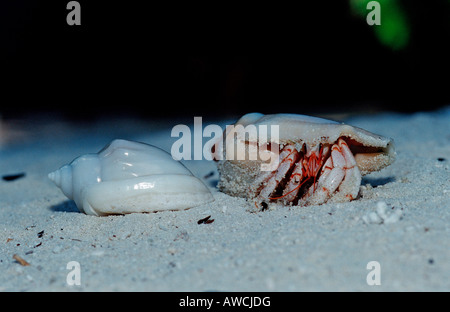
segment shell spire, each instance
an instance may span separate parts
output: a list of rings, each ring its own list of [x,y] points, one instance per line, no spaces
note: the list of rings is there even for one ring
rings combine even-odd
[[[48,174],[48,178],[52,181],[53,181],[55,185],[59,187],[68,198],[73,199],[72,175],[72,170],[71,166],[67,165],[65,165],[59,169]]]
[[[51,171],[48,175],[48,178],[53,182],[54,182],[56,186],[60,187],[61,183],[61,176],[59,170],[57,170],[52,172]]]

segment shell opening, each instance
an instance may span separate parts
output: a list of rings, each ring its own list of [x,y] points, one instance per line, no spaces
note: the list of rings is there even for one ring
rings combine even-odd
[[[362,175],[365,175],[369,173],[374,171],[378,171],[390,165],[394,161],[396,156],[394,144],[392,140],[388,141],[384,146],[369,146],[348,137],[342,137],[346,142],[354,156],[355,160]]]
[[[315,191],[316,183],[322,174],[327,171],[328,163],[332,164],[331,155],[331,147],[334,144],[320,143],[314,147],[308,146],[304,142],[302,145],[298,144],[287,144],[281,148],[279,153],[280,157],[278,167],[273,171],[267,174],[261,174],[261,178],[254,191],[255,197],[262,199],[267,198],[272,201],[281,199],[296,205],[300,199],[308,196]],[[364,174],[375,170],[379,170],[392,162],[393,145],[390,141],[386,147],[367,146],[349,137],[340,137],[338,142],[344,141],[353,156],[360,172]]]
[[[316,182],[320,175],[323,167],[326,161],[330,156],[331,152],[329,144],[320,144],[312,149],[304,144],[301,146],[287,145],[279,151],[280,161],[277,169],[266,175],[256,190],[255,194],[262,198],[267,198],[272,201],[281,199],[286,200],[296,205],[301,198],[306,195],[309,189],[316,186]]]

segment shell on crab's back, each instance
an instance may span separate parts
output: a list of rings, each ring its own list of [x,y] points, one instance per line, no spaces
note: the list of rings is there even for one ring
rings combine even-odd
[[[279,138],[279,143],[286,143],[307,144],[310,148],[320,144],[335,144],[341,136],[346,139],[354,155],[359,168],[363,175],[373,171],[376,171],[389,165],[395,160],[395,152],[394,143],[392,139],[368,131],[363,129],[334,121],[321,118],[303,115],[291,114],[280,114],[266,115],[258,113],[251,113],[243,116],[235,123],[245,127],[252,124],[258,129],[262,126],[269,128],[273,126],[278,126],[278,138],[271,136],[272,131],[268,131],[267,141],[262,141],[257,132],[248,132],[247,140],[260,143],[272,142]]]
[[[346,136],[352,138],[361,143],[368,146],[379,147],[386,147],[391,139],[378,135],[362,129],[334,121],[312,116],[292,114],[283,114],[265,115],[258,113],[251,113],[244,116],[235,123],[245,126],[252,124],[258,127],[263,125],[268,127],[275,126],[279,126],[279,136],[280,142],[304,142],[311,146],[314,146],[320,143],[327,143],[332,144],[336,142],[339,137]],[[249,137],[249,141],[255,141],[259,138],[253,137]],[[269,140],[271,132],[268,132]]]

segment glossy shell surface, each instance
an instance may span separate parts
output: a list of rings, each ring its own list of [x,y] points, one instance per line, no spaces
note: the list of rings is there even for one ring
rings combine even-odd
[[[51,180],[58,186],[69,199],[73,199],[80,211],[92,215],[122,214],[138,212],[153,212],[165,210],[177,210],[191,208],[214,200],[210,190],[182,164],[172,158],[170,154],[154,146],[137,142],[122,140],[114,140],[98,153],[82,155],[66,165],[48,175]]]

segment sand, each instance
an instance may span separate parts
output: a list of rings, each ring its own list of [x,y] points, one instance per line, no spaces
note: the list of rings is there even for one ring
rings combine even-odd
[[[129,119],[108,119],[81,125],[65,122],[57,116],[2,121],[0,131],[0,172],[1,176],[22,173],[26,175],[11,181],[0,180],[0,291],[450,291],[450,106],[439,111],[413,114],[384,113],[343,117],[345,122],[394,139],[396,144],[397,158],[395,164],[363,178],[360,198],[348,203],[293,208],[271,205],[269,210],[258,213],[249,212],[247,201],[223,194],[216,189],[218,175],[214,162],[205,161],[184,161],[187,167],[209,186],[215,198],[215,202],[187,210],[99,217],[85,215],[47,178],[47,174],[82,154],[97,151],[112,139],[119,138],[141,141],[169,150],[176,138],[169,137],[172,126],[193,123],[193,118],[169,121],[148,121]],[[74,276],[74,267],[67,264],[75,260],[80,266],[80,285],[71,285],[70,278]],[[214,222],[200,225],[197,221],[210,215]],[[379,272],[367,264],[372,260],[379,263]],[[381,285],[370,285],[376,276]],[[220,120],[221,127],[233,120]],[[203,119],[203,125],[217,121]]]

